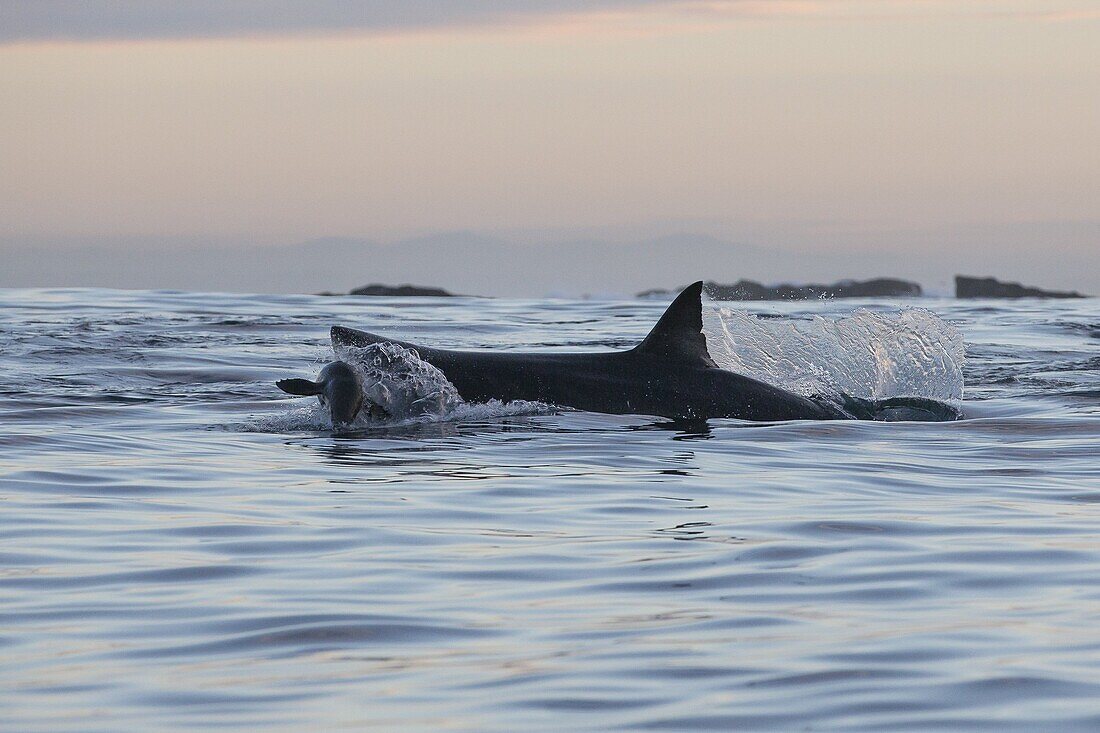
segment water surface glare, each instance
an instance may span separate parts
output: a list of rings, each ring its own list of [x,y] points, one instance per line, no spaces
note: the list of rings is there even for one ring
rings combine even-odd
[[[462,405],[434,417],[400,420],[334,435],[313,401],[281,394],[275,379],[311,375],[331,356],[326,329],[335,322],[447,348],[624,348],[642,337],[663,310],[664,302],[370,299],[85,290],[0,290],[0,730],[20,731],[322,730],[621,731],[1096,731],[1100,726],[1100,313],[1097,301],[913,301],[918,310],[872,300],[712,306],[707,330],[721,361],[805,392],[828,385],[877,397],[913,394],[949,399],[962,390],[965,419],[952,423],[799,422],[755,426],[729,419],[683,426],[641,416],[606,416],[533,405]]]

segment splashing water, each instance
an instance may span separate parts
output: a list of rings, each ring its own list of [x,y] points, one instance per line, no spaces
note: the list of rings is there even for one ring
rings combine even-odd
[[[481,420],[541,414],[557,411],[553,407],[542,403],[523,401],[504,402],[497,400],[476,404],[467,403],[439,369],[420,358],[416,351],[388,342],[382,342],[364,346],[342,345],[335,350],[336,358],[349,364],[359,372],[363,385],[364,406],[350,427],[352,431],[384,426],[389,427],[402,424],[456,420]],[[332,430],[333,426],[328,411],[314,400],[307,405],[297,407],[284,414],[265,416],[249,424],[235,425],[234,429],[246,431],[279,432],[302,430]]]
[[[728,308],[704,309],[704,332],[710,353],[720,367],[745,374],[802,395],[834,396],[843,394],[873,400],[895,397],[921,397],[939,400],[961,400],[963,392],[964,341],[958,329],[926,310],[914,308],[891,314],[859,309],[849,316],[836,319],[815,315],[808,320],[770,319]]]
[[[364,384],[364,398],[383,409],[391,418],[398,419],[425,416],[442,417],[464,402],[456,389],[438,368],[421,359],[415,351],[391,343],[383,342],[360,347],[342,345],[335,350],[336,357],[348,363],[359,372]]]
[[[422,359],[416,351],[388,342],[382,342],[360,347],[341,344],[335,352],[337,357],[352,365],[363,378],[365,398],[385,410],[389,417],[381,420],[388,424],[415,421],[469,420],[540,414],[556,411],[554,407],[542,403],[518,400],[505,403],[495,399],[479,404],[468,403],[463,400],[455,387],[438,368]],[[373,423],[368,410],[364,410],[357,419],[357,423]]]

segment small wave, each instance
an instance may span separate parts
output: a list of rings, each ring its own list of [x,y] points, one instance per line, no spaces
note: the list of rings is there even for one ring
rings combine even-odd
[[[720,367],[753,377],[803,395],[845,395],[874,400],[905,396],[955,401],[962,398],[965,345],[959,330],[929,311],[912,307],[893,315],[861,309],[846,317],[835,319],[818,316],[808,320],[770,319],[724,307],[704,312],[704,330],[711,355]]]

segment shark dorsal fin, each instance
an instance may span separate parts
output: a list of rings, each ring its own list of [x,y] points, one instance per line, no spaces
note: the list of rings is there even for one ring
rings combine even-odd
[[[701,297],[703,282],[698,281],[684,289],[670,305],[646,338],[635,348],[635,352],[658,357],[702,363],[707,366],[716,366],[707,349],[706,340],[702,330]]]

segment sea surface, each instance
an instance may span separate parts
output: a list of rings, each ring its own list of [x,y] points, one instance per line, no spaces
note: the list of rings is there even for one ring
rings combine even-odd
[[[805,394],[834,391],[872,398],[925,395],[961,406],[964,418],[954,422],[671,423],[659,418],[591,414],[534,403],[467,405],[421,363],[361,355],[395,400],[391,416],[335,433],[314,400],[282,394],[275,379],[312,376],[332,355],[327,328],[337,323],[441,347],[488,349],[599,349],[631,346],[657,321],[666,301],[387,299],[70,289],[0,291],[0,729],[7,731],[732,731],[1100,731],[1100,301],[855,300],[705,305],[708,340],[717,362]]]

